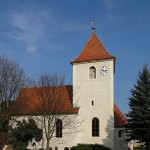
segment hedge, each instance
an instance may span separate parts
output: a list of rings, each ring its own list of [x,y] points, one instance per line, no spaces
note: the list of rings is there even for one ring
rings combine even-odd
[[[111,149],[102,145],[96,144],[78,144],[77,146],[73,146],[70,150],[111,150]]]

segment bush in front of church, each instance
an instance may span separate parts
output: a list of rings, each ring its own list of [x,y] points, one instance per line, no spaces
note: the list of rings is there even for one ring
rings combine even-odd
[[[73,146],[70,150],[111,150],[111,149],[102,145],[96,144],[78,144],[77,146]]]

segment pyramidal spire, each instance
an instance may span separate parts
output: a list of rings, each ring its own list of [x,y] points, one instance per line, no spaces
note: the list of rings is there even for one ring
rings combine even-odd
[[[95,32],[92,32],[92,33],[84,47],[78,57],[73,60],[72,63],[82,62],[89,61],[98,60],[111,59],[115,59],[115,57],[109,54],[102,44],[98,37],[97,36]]]

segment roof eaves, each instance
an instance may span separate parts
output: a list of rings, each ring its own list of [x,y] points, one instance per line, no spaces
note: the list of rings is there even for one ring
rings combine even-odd
[[[79,60],[75,61],[72,61],[71,64],[73,64],[83,62],[83,63],[86,62],[84,63],[88,62],[92,62],[96,61],[100,60],[98,61],[105,60],[114,60],[115,62],[116,58],[113,56],[109,58],[96,59],[92,60],[81,60],[77,61]]]

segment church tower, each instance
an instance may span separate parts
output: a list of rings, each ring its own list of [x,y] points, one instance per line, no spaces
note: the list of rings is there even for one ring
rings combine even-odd
[[[76,58],[71,62],[73,66],[73,89],[74,94],[73,101],[79,108],[79,117],[80,121],[83,121],[80,132],[77,133],[75,144],[82,143],[93,144],[97,143],[98,144],[102,144],[114,149],[114,87],[115,57],[109,54],[103,46],[95,32],[93,32],[89,38],[86,44],[77,58]]]

